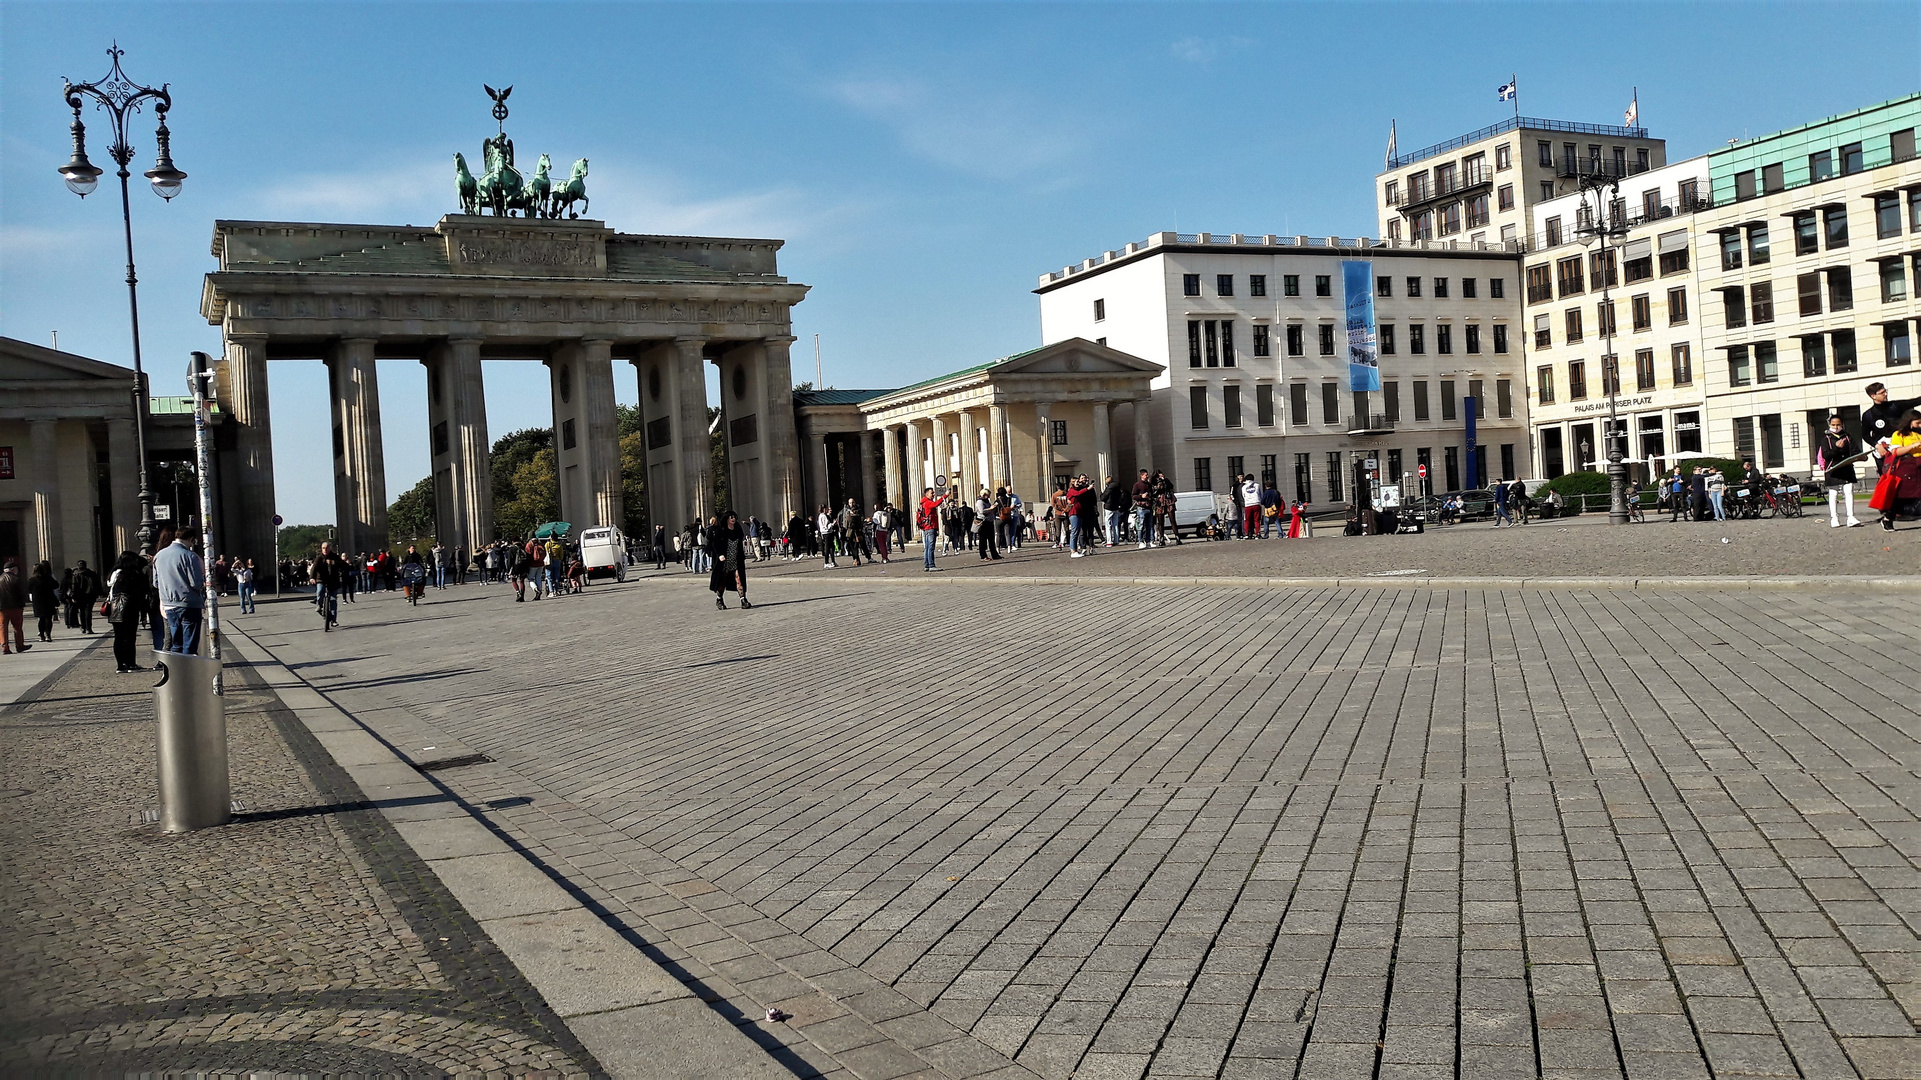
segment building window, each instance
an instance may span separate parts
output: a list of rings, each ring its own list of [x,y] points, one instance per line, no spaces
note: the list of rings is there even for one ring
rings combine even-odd
[[[1300,296],[1299,275],[1293,274],[1283,275],[1283,295],[1289,297],[1295,297]]]
[[[1406,278],[1405,295],[1410,298],[1418,298],[1422,296],[1422,279],[1418,276],[1410,276]]]
[[[1617,331],[1618,327],[1616,316],[1616,305],[1612,300],[1597,303],[1597,335],[1605,337],[1614,335]]]
[[[1598,291],[1605,286],[1610,287],[1618,284],[1616,257],[1617,253],[1612,250],[1604,252],[1595,252],[1589,257],[1592,269],[1590,285]]]
[[[1542,313],[1534,316],[1534,349],[1545,349],[1551,347],[1550,314]]]
[[[1496,380],[1496,402],[1497,406],[1496,417],[1502,419],[1511,419],[1513,415],[1513,402],[1511,380],[1503,378]]]
[[[1904,265],[1899,257],[1885,259],[1880,263],[1879,272],[1882,303],[1903,302],[1907,296],[1907,285]]]
[[[1827,207],[1822,209],[1826,248],[1830,250],[1848,245],[1848,231],[1845,207]]]
[[[1255,324],[1253,328],[1253,349],[1255,357],[1267,357],[1271,355],[1270,335],[1271,327],[1266,324]]]
[[[1746,311],[1745,292],[1740,286],[1720,288],[1723,297],[1724,315],[1724,327],[1730,329],[1746,326]]]
[[[1437,353],[1444,355],[1451,355],[1453,351],[1452,342],[1452,325],[1445,323],[1437,324]]]
[[[1388,323],[1379,325],[1377,332],[1380,352],[1383,356],[1395,355],[1396,345],[1395,324]]]
[[[1217,296],[1230,297],[1234,295],[1234,279],[1232,274],[1216,274],[1216,281]]]
[[[1410,355],[1425,355],[1425,325],[1420,323],[1409,324],[1409,335]]]
[[[1761,437],[1761,454],[1760,467],[1766,470],[1774,470],[1785,467],[1785,450],[1783,438],[1782,419],[1781,414],[1769,414],[1758,417]]]
[[[1907,366],[1913,362],[1912,341],[1907,321],[1892,323],[1883,325],[1884,343],[1884,353],[1887,367]]]
[[[1470,354],[1479,354],[1481,350],[1481,344],[1480,325],[1471,323],[1465,326],[1465,344],[1466,352]]]
[[[1719,233],[1719,239],[1721,258],[1721,264],[1723,272],[1741,269],[1743,262],[1743,254],[1739,231],[1734,228]]]
[[[1514,185],[1510,184],[1499,185],[1496,192],[1497,200],[1497,206],[1500,211],[1509,211],[1513,209],[1515,204],[1514,193]]]
[[[1545,220],[1545,246],[1552,247],[1560,245],[1563,239],[1562,219],[1558,216],[1551,216]]]
[[[1669,326],[1684,324],[1688,321],[1688,315],[1687,296],[1685,287],[1679,287],[1668,290],[1667,303],[1668,322]]]
[[[1339,384],[1335,382],[1324,382],[1322,388],[1323,423],[1330,426],[1339,424]]]
[[[1387,237],[1393,241],[1400,241],[1402,233],[1401,228],[1402,224],[1400,219],[1396,218],[1389,221],[1387,228]]]
[[[1231,429],[1242,427],[1241,418],[1240,385],[1230,383],[1223,386],[1224,404],[1224,426]]]
[[[1446,421],[1454,421],[1456,417],[1456,406],[1455,381],[1443,379],[1440,383],[1441,409],[1441,420]]]
[[[1700,421],[1700,414],[1697,410],[1688,412],[1677,412],[1674,416],[1674,427],[1676,452],[1701,452]]]
[[[1303,503],[1311,503],[1313,491],[1311,476],[1311,453],[1295,453],[1294,458],[1295,486],[1296,500]]]
[[[1257,386],[1257,426],[1264,428],[1274,427],[1274,385],[1264,383]]]
[[[1460,486],[1460,475],[1459,446],[1449,446],[1444,448],[1444,477],[1446,484],[1445,490],[1458,490]]]
[[[1289,385],[1290,424],[1296,427],[1308,425],[1308,386],[1304,383],[1296,382]]]
[[[1234,332],[1235,328],[1235,322],[1231,320],[1223,320],[1220,325],[1221,331],[1222,366],[1227,367],[1234,367],[1236,363],[1236,353]]]
[[[1618,365],[1618,356],[1610,353],[1602,356],[1601,361],[1603,380],[1602,390],[1605,395],[1618,395],[1620,391],[1620,377]]]
[[[1772,282],[1757,282],[1750,286],[1750,304],[1752,315],[1752,322],[1758,325],[1773,322]]]
[[[1203,331],[1205,366],[1210,368],[1219,366],[1218,339],[1218,330],[1219,324],[1217,320],[1204,320],[1203,325]]]
[[[1818,315],[1822,313],[1820,276],[1819,272],[1810,272],[1797,276],[1798,314],[1803,317]]]
[[[1497,277],[1488,279],[1489,293],[1490,299],[1503,299],[1505,295],[1504,286],[1504,278]]]
[[[1211,458],[1205,457],[1199,457],[1194,460],[1194,470],[1196,490],[1207,491],[1213,491],[1211,468]]]
[[[1693,381],[1690,344],[1684,342],[1674,344],[1671,348],[1671,361],[1673,384],[1678,387],[1691,385]]]
[[[1399,181],[1390,180],[1384,183],[1384,206],[1400,206]]]
[[[1907,199],[1909,222],[1909,231],[1921,234],[1921,187],[1909,189]]]
[[[1227,457],[1229,481],[1231,487],[1237,487],[1244,474],[1244,457],[1236,455]]]
[[[1640,349],[1635,352],[1636,382],[1638,392],[1655,390],[1656,382],[1654,355],[1652,349]]]
[[[1272,487],[1277,485],[1277,454],[1263,454],[1261,460],[1260,481],[1264,486]]]
[[[1808,165],[1810,181],[1817,182],[1829,179],[1835,175],[1832,151],[1825,150],[1808,155]]]
[[[1569,308],[1564,311],[1564,342],[1571,344],[1580,342],[1584,339],[1583,324],[1583,314],[1580,308]]]
[[[1555,182],[1552,180],[1542,180],[1540,183],[1540,201],[1547,201],[1555,198]]]
[[[1183,274],[1183,296],[1200,296],[1200,274]]]
[[[1441,235],[1449,235],[1459,232],[1462,227],[1461,203],[1450,203],[1441,210]]]
[[[1267,297],[1266,276],[1261,274],[1254,274],[1249,276],[1249,296],[1254,297]]]
[[[1049,420],[1050,445],[1061,446],[1067,445],[1069,440],[1067,420]]]
[[[1728,347],[1728,365],[1730,385],[1734,387],[1749,386],[1752,380],[1751,363],[1748,347],[1744,345]]]
[[[1829,299],[1829,311],[1834,312],[1852,310],[1852,276],[1850,267],[1839,267],[1826,270]]]
[[[1630,305],[1631,311],[1632,327],[1635,332],[1650,330],[1652,326],[1651,298],[1647,293],[1631,297]]]
[[[1551,269],[1547,263],[1527,268],[1526,272],[1527,282],[1527,302],[1532,303],[1543,302],[1553,299]]]
[[[1415,380],[1413,384],[1414,406],[1414,417],[1416,422],[1427,422],[1430,418],[1429,393],[1429,383],[1424,380]]]
[[[1285,329],[1287,355],[1296,357],[1304,355],[1303,330],[1301,324],[1290,324]]]
[[[1511,168],[1511,149],[1509,144],[1501,143],[1495,149],[1495,166],[1497,171],[1504,171]]]
[[[1916,155],[1916,128],[1911,128],[1895,131],[1890,134],[1890,163],[1899,163],[1913,159]]]
[[[1490,218],[1489,205],[1487,195],[1483,193],[1469,197],[1465,202],[1466,214],[1466,227],[1471,229],[1488,225]]]
[[[1568,367],[1568,374],[1569,400],[1574,401],[1581,401],[1587,399],[1587,388],[1584,361],[1570,361]]]
[[[1688,242],[1685,231],[1674,234],[1666,234],[1661,239],[1658,261],[1660,272],[1662,276],[1686,272],[1690,265]],[[1667,235],[1673,235],[1677,238],[1671,242]]]
[[[1832,366],[1834,374],[1847,374],[1856,372],[1858,368],[1855,331],[1851,328],[1833,331],[1830,337]]]
[[[1551,141],[1537,141],[1538,164],[1543,167],[1554,167],[1553,147]]]
[[[1754,418],[1750,416],[1733,418],[1733,438],[1736,456],[1741,459],[1750,460],[1755,456],[1755,447],[1756,443]]]
[[[1864,166],[1863,143],[1856,142],[1851,144],[1844,145],[1840,150],[1842,169],[1843,175],[1849,175],[1863,171]]]
[[[1202,355],[1200,322],[1196,320],[1189,320],[1187,324],[1188,336],[1188,355],[1190,368],[1198,368],[1202,366]]]
[[[1827,361],[1824,338],[1819,333],[1800,337],[1800,344],[1803,357],[1804,378],[1824,377],[1827,373]]]
[[[1495,354],[1508,354],[1508,347],[1507,324],[1498,323],[1493,326],[1493,350]]]
[[[1631,244],[1625,254],[1623,269],[1625,282],[1631,284],[1654,278],[1654,267],[1651,246],[1646,240]]]
[[[1477,298],[1477,279],[1473,278],[1461,278],[1462,292],[1462,297],[1468,299],[1473,299]]]
[[[1554,370],[1553,365],[1539,365],[1537,369],[1536,395],[1539,404],[1546,405],[1555,403]]]
[[[1769,242],[1769,231],[1766,223],[1747,226],[1748,259],[1751,266],[1767,265],[1771,260]]]
[[[1754,170],[1747,170],[1734,174],[1735,196],[1737,200],[1745,200],[1754,197],[1756,193],[1755,174]]]
[[[1392,278],[1389,276],[1378,276],[1376,283],[1376,296],[1386,298],[1392,296]]]
[[[1189,387],[1190,405],[1190,427],[1195,430],[1205,430],[1209,427],[1207,392],[1206,385],[1197,385]]]
[[[1105,320],[1105,303],[1104,299],[1095,299],[1093,302],[1093,309],[1094,321],[1100,322]]]
[[[1449,288],[1448,279],[1444,277],[1436,277],[1434,280],[1434,287],[1433,296],[1436,298],[1447,298],[1449,295]]]
[[[1819,250],[1819,238],[1814,212],[1808,211],[1794,215],[1792,219],[1795,244],[1795,252],[1797,256],[1815,253]]]
[[[1320,297],[1331,297],[1331,275],[1315,275],[1315,296]]]
[[[1343,474],[1344,464],[1342,452],[1327,452],[1326,458],[1327,466],[1327,483],[1330,500],[1338,502],[1344,499]]]
[[[1583,270],[1583,260],[1579,255],[1559,260],[1557,267],[1559,297],[1582,294],[1585,290]]]
[[[1383,405],[1387,419],[1391,422],[1398,422],[1400,418],[1399,391],[1398,381],[1386,379],[1383,383]]]
[[[1323,356],[1331,356],[1335,354],[1335,327],[1330,323],[1324,323],[1319,326],[1319,354]]]

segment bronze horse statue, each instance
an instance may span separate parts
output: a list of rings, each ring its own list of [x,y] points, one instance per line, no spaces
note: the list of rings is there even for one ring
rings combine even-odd
[[[550,202],[550,216],[558,218],[564,208],[569,218],[578,218],[581,211],[585,211],[589,204],[584,181],[588,173],[588,159],[583,157],[573,164],[568,181],[554,189]],[[577,202],[580,209],[574,209]]]

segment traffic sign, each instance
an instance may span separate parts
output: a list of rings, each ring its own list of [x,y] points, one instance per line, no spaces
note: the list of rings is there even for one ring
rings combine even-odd
[[[1422,478],[1426,478],[1428,473],[1428,467],[1424,464],[1418,465],[1418,476]]]
[[[1369,458],[1364,460],[1364,467],[1369,470],[1374,470],[1378,469],[1378,459],[1373,458]]]
[[[281,527],[284,523],[284,518],[280,515],[276,514],[273,518],[273,523],[275,527]]]
[[[943,474],[937,474],[934,478],[934,488],[939,489],[947,488],[947,477]]]

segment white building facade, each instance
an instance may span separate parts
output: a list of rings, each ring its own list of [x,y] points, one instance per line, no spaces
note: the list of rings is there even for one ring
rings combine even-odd
[[[1284,497],[1327,506],[1351,499],[1355,462],[1374,460],[1380,480],[1413,482],[1424,465],[1435,493],[1526,474],[1529,463],[1518,255],[1497,244],[1400,244],[1361,239],[1163,233],[1039,278],[1042,337],[1047,344],[1079,336],[1161,365],[1151,402],[1137,406],[1132,422],[1148,424],[1152,463],[1180,489],[1227,491],[1233,475],[1246,474],[1273,481]],[[1380,347],[1380,392],[1349,391],[1342,263],[1368,261]],[[1469,398],[1476,412],[1475,468],[1469,472]]]

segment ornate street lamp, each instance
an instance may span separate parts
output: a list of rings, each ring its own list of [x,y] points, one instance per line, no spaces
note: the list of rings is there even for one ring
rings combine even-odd
[[[73,111],[71,159],[58,170],[71,191],[83,198],[95,190],[102,171],[87,158],[81,110],[89,98],[111,118],[113,140],[108,152],[116,163],[122,197],[134,369],[136,373],[133,395],[141,516],[138,532],[141,554],[152,556],[157,532],[153,511],[154,499],[149,483],[146,444],[146,383],[142,364],[130,215],[129,168],[134,152],[127,138],[126,120],[151,98],[158,123],[156,134],[157,154],[155,166],[145,173],[155,193],[168,202],[180,192],[187,175],[175,167],[170,154],[170,133],[165,120],[172,103],[167,83],[156,89],[131,82],[122,72],[120,59],[124,52],[115,45],[107,51],[113,63],[109,74],[96,82],[79,84],[64,79],[63,98]]]
[[[1620,370],[1613,344],[1615,318],[1610,293],[1616,270],[1609,252],[1609,240],[1619,242],[1630,230],[1625,214],[1615,213],[1622,176],[1615,170],[1595,161],[1596,169],[1581,176],[1582,205],[1574,232],[1586,244],[1599,242],[1603,294],[1601,316],[1605,355],[1601,366],[1608,396],[1608,409],[1603,440],[1608,464],[1610,495],[1609,524],[1623,525],[1630,521],[1626,492],[1628,468],[1625,462],[1625,433],[1619,431],[1618,402]]]

